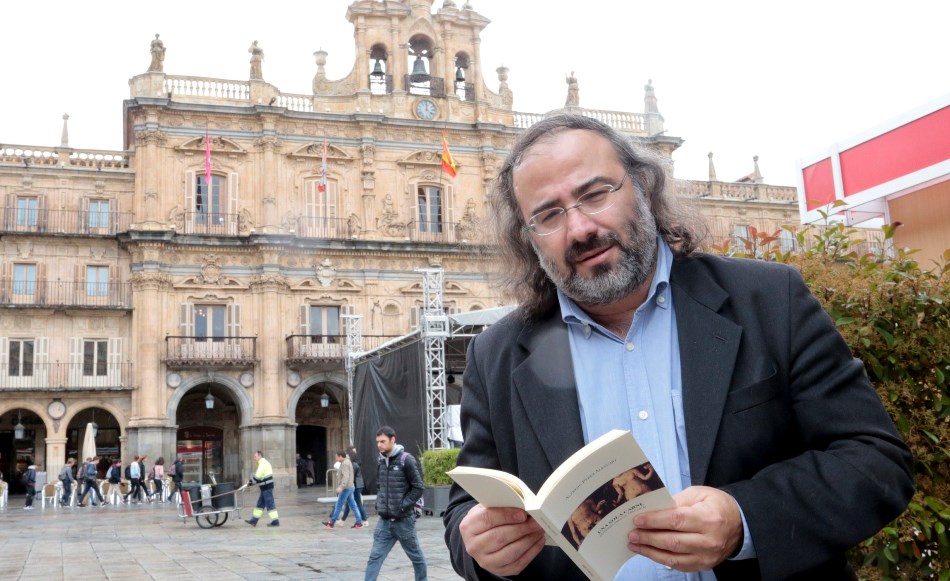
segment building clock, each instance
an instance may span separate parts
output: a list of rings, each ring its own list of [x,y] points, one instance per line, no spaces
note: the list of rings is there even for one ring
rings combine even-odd
[[[431,99],[420,99],[415,106],[415,113],[420,119],[427,120],[431,120],[436,118],[438,111],[436,104]]]
[[[61,419],[66,413],[66,407],[65,403],[58,399],[52,401],[48,406],[47,410],[49,415],[52,419],[57,420]]]

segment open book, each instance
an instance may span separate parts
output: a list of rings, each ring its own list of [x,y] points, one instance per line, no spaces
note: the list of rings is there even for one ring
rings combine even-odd
[[[519,507],[527,511],[546,531],[548,544],[558,545],[592,580],[612,580],[622,565],[634,555],[627,547],[627,535],[633,528],[632,520],[635,514],[674,507],[674,501],[631,433],[624,430],[612,430],[583,447],[560,465],[546,481],[537,494],[533,494],[524,482],[512,475],[498,470],[460,466],[446,473],[479,502],[486,507]]]

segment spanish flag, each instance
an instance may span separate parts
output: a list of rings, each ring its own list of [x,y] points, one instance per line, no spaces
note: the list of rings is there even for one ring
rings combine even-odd
[[[449,149],[445,130],[443,130],[443,151],[441,159],[441,164],[443,172],[449,174],[452,178],[456,178],[457,169],[457,165]]]

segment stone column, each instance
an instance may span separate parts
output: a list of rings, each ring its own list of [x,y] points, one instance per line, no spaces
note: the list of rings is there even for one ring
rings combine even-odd
[[[253,457],[254,452],[260,450],[264,456],[271,464],[274,471],[275,488],[282,491],[292,491],[296,489],[296,468],[295,464],[296,442],[296,425],[285,421],[281,422],[255,425],[244,428],[241,434],[241,449],[242,477],[246,479],[254,472],[255,468]],[[278,509],[281,500],[277,497]]]
[[[164,399],[161,395],[164,387],[164,382],[161,376],[161,360],[164,340],[163,309],[163,293],[170,285],[170,277],[160,272],[151,270],[133,273],[130,278],[133,286],[133,335],[137,340],[135,373],[137,390],[133,393],[130,427],[137,427],[143,422],[164,425],[167,421],[162,403]],[[151,248],[144,249],[142,256],[146,262],[158,261],[158,254],[163,249],[158,244]]]
[[[133,223],[140,229],[160,229],[164,227],[159,206],[158,194],[160,187],[158,175],[158,171],[161,165],[159,158],[159,147],[166,139],[166,134],[158,129],[158,120],[156,115],[150,113],[146,128],[135,133],[136,152],[135,161],[137,186],[134,198],[133,215]]]
[[[279,272],[278,260],[279,250],[275,248],[264,248],[263,253],[263,272],[252,280],[251,287],[257,298],[259,309],[258,315],[260,332],[257,344],[260,374],[255,384],[255,416],[263,421],[286,420],[286,414],[281,406],[287,399],[281,395],[280,371],[282,366],[284,341],[281,333],[279,311],[282,291],[288,290],[289,286],[285,278]]]
[[[47,482],[51,482],[55,484],[57,476],[65,463],[65,447],[67,442],[67,438],[62,436],[53,437],[47,436],[45,439],[46,446],[45,455],[45,466],[44,468],[47,473]]]
[[[262,197],[262,210],[263,220],[261,232],[270,234],[279,232],[279,224],[276,194],[278,187],[276,165],[276,150],[280,147],[281,143],[274,135],[269,135],[259,139],[257,143],[263,152],[263,170],[261,174],[261,185],[260,190]]]

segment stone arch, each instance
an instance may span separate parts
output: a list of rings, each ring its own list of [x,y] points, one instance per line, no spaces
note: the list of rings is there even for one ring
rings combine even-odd
[[[66,429],[75,417],[85,410],[92,408],[97,408],[102,409],[111,414],[116,420],[119,425],[120,433],[124,433],[127,427],[128,419],[123,411],[113,404],[102,401],[82,401],[80,402],[70,402],[67,413],[60,421],[61,428]]]
[[[173,418],[177,418],[177,409],[183,397],[196,386],[211,383],[225,388],[234,398],[240,408],[240,421],[239,428],[250,426],[253,415],[253,404],[244,387],[240,385],[236,379],[223,374],[212,374],[205,373],[186,378],[169,399],[166,410],[167,416],[171,424]]]
[[[345,373],[337,372],[321,372],[302,379],[300,384],[296,387],[289,398],[287,410],[287,416],[292,422],[296,416],[296,409],[300,399],[307,390],[314,385],[321,383],[329,383],[331,388],[339,388],[334,390],[334,395],[338,401],[345,401],[346,393],[346,378]]]
[[[44,406],[42,403],[26,400],[22,400],[17,403],[11,403],[0,407],[0,415],[19,409],[27,410],[36,414],[42,421],[46,430],[47,434],[52,434],[57,433],[52,430],[52,421],[48,417]]]

